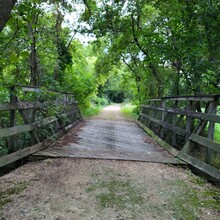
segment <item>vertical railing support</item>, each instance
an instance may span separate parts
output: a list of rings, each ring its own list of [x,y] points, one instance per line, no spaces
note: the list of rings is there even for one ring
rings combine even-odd
[[[165,121],[165,111],[162,111],[161,119],[162,123]],[[164,136],[164,129],[162,126],[160,133],[160,136],[163,140]],[[166,102],[164,99],[161,104],[162,108],[165,108],[166,106]]]
[[[215,122],[210,122],[209,124],[208,137],[210,140],[214,140],[215,128]],[[212,150],[209,148],[207,148],[206,155],[206,163],[211,164],[212,162]],[[213,103],[213,106],[210,112],[212,114],[216,114],[217,112],[217,101],[216,99]]]
[[[186,129],[185,142],[187,142],[191,134],[192,128],[192,118],[188,116],[186,116]],[[189,101],[188,105],[187,106],[187,110],[190,111],[192,110],[192,101]]]
[[[9,91],[10,97],[10,104],[13,104],[17,102],[17,98],[15,94],[14,95],[15,91],[15,87],[13,86],[14,87],[10,87]],[[9,126],[10,127],[14,127],[16,123],[15,117],[16,111],[14,110],[10,110]],[[9,150],[8,148],[9,153],[11,153],[15,151],[15,137],[14,135],[9,137]]]
[[[175,126],[176,126],[177,120],[177,116],[178,115],[174,114],[172,116],[172,125]],[[175,146],[176,144],[176,136],[177,136],[175,132],[172,134],[172,146]],[[178,101],[175,101],[174,104],[173,108],[177,108],[178,106]]]

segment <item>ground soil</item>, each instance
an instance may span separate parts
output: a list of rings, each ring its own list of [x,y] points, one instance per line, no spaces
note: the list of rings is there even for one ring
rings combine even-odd
[[[220,189],[212,184],[193,174],[188,168],[158,163],[137,162],[114,160],[109,160],[61,158],[41,160],[40,161],[30,162],[15,170],[10,173],[0,177],[0,219],[13,219],[17,220],[21,219],[82,220],[92,219],[97,220],[109,220],[144,219],[148,220],[155,219],[177,219],[204,219],[215,220],[220,219]],[[72,141],[77,140],[76,128],[64,138],[58,141],[57,144],[65,144]],[[114,113],[104,112],[100,117],[113,117]],[[155,142],[149,139],[145,141],[153,143]],[[123,116],[117,115],[118,118]],[[80,124],[79,127],[84,125]]]

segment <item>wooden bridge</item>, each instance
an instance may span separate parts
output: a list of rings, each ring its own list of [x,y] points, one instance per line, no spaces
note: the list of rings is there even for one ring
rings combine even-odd
[[[155,162],[177,164],[183,164],[187,163],[197,168],[216,180],[220,180],[220,156],[219,131],[215,130],[215,124],[220,122],[220,116],[218,115],[219,95],[211,96],[203,96],[171,97],[159,99],[149,99],[146,104],[141,106],[141,112],[137,123],[124,118],[120,113],[120,107],[116,105],[107,107],[100,116],[90,119],[85,122],[85,126],[80,129],[77,134],[77,139],[72,143],[67,143],[61,146],[51,145],[58,137],[65,135],[68,136],[67,132],[81,122],[82,118],[79,111],[77,103],[71,93],[48,91],[35,87],[14,86],[5,91],[6,97],[6,101],[0,104],[1,123],[0,136],[0,167],[1,167],[30,155],[52,157],[94,158],[103,159],[112,159]],[[149,133],[154,139],[150,138]],[[154,140],[161,145],[156,144]],[[143,129],[148,133],[147,135]]]
[[[120,105],[112,105],[105,108],[100,115],[89,120],[87,120],[85,126],[81,128],[79,132],[77,133],[78,139],[75,143],[70,143],[56,147],[53,146],[41,151],[34,154],[38,156],[61,157],[86,158],[104,159],[125,160],[137,161],[156,162],[176,164],[180,164],[182,162],[176,159],[162,148],[153,143],[152,139],[146,135],[146,133],[132,121],[127,120],[120,114]]]

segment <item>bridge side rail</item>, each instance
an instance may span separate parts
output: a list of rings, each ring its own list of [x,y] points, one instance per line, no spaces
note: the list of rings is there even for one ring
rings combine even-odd
[[[139,125],[141,126],[151,134],[163,146],[175,156],[178,156],[187,162],[191,161],[195,162],[194,165],[198,166],[197,160],[210,166],[216,167],[219,173],[220,165],[218,161],[220,160],[220,154],[219,150],[220,142],[220,105],[219,101],[220,95],[211,95],[207,96],[192,96],[170,97],[165,97],[158,99],[148,99],[145,105],[141,105],[141,112],[138,121]],[[193,160],[191,159],[197,157],[197,159]],[[207,165],[205,169],[206,171]]]
[[[199,145],[203,146],[208,150],[212,151],[213,155],[215,153],[220,153],[220,144],[203,137],[196,134],[191,134],[191,135],[189,138],[189,139],[183,148],[179,153],[177,156],[181,159],[205,173],[216,180],[220,180],[220,169],[215,167],[214,164],[209,161],[207,162],[205,162],[197,158],[190,155],[190,151],[195,147],[195,143],[199,144]]]
[[[6,102],[0,103],[0,117],[1,115],[0,124],[0,167],[4,166],[10,163],[23,158],[38,151],[43,149],[53,142],[54,140],[62,135],[75,125],[81,120],[81,115],[77,104],[72,93],[47,91],[38,87],[22,86],[17,85],[9,88],[8,97],[5,97]]]

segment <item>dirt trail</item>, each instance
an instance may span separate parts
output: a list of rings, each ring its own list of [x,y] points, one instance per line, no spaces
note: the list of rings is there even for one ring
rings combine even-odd
[[[126,121],[130,121],[129,119],[124,117],[121,112],[120,110],[121,106],[120,104],[113,104],[115,105],[111,105],[104,108],[98,116],[92,117],[95,119],[104,120],[119,121],[121,122]]]
[[[166,220],[204,219],[215,220],[219,219],[220,213],[220,189],[215,187],[196,176],[186,169],[176,166],[154,163],[108,160],[62,158],[57,158],[36,162],[27,163],[23,166],[4,176],[0,177],[0,219],[21,219],[74,220],[88,220],[92,219],[97,220],[125,220],[130,219],[145,220],[157,219]],[[108,109],[95,119],[99,120],[126,120],[119,114],[115,115],[114,111]]]

